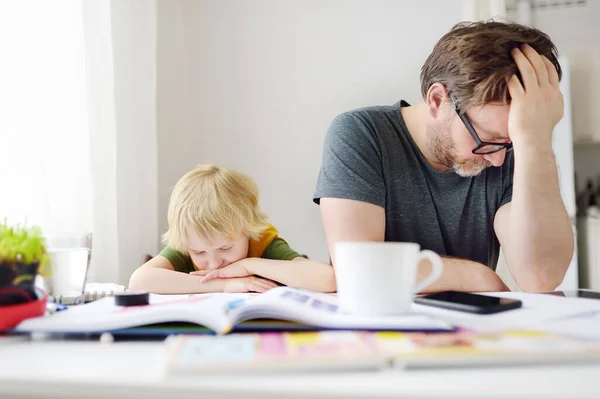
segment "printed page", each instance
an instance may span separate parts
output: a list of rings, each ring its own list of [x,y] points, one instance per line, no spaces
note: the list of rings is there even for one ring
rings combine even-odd
[[[479,332],[496,331],[519,328],[523,328],[539,330],[557,321],[589,314],[600,310],[600,300],[592,299],[559,297],[553,295],[516,292],[488,293],[484,295],[518,299],[522,301],[523,307],[495,314],[481,315],[445,309],[414,303],[412,309],[416,312],[423,313],[455,324],[461,327],[469,328]]]
[[[238,301],[237,306],[230,306],[229,317],[237,324],[246,320],[265,318],[292,321],[317,327],[339,329],[359,329],[417,331],[445,331],[452,330],[453,326],[446,322],[438,320],[429,316],[410,313],[400,316],[389,316],[369,317],[355,316],[342,313],[338,309],[336,296],[286,287],[280,287],[271,290],[258,297],[242,301]]]
[[[67,310],[46,316],[28,319],[19,324],[15,330],[21,332],[91,333],[98,333],[114,330],[168,322],[187,322],[204,326],[218,333],[227,332],[231,327],[231,323],[226,314],[227,305],[236,297],[231,295],[213,295],[207,294],[199,296],[184,296],[170,297],[152,295],[150,299],[150,305],[122,307],[115,305],[114,298],[105,298],[88,304],[73,306]]]

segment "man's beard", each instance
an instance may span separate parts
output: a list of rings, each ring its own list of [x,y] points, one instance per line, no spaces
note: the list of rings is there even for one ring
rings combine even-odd
[[[446,127],[439,124],[428,127],[427,135],[427,139],[428,146],[437,161],[449,171],[453,171],[462,177],[470,177],[477,176],[487,168],[493,166],[490,162],[482,158],[463,159],[463,160],[457,158],[455,145],[450,136]]]

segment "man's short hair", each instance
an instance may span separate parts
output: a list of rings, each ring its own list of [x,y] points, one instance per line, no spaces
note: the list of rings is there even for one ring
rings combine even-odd
[[[489,21],[463,22],[456,25],[438,41],[421,69],[421,88],[424,99],[431,85],[438,82],[444,85],[447,91],[455,96],[461,109],[465,109],[494,102],[509,103],[510,97],[507,86],[507,80],[514,74],[521,78],[517,67],[511,54],[512,49],[526,43],[546,58],[556,67],[560,80],[562,73],[558,60],[558,50],[548,35],[537,29],[519,24]]]

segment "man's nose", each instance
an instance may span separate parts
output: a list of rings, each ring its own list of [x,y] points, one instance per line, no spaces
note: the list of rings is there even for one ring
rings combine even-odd
[[[484,155],[483,157],[494,166],[497,167],[501,166],[504,162],[506,154],[506,150],[502,150],[495,153]]]

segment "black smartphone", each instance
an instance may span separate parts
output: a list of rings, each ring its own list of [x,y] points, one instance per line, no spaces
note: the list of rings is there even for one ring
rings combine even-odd
[[[484,295],[453,291],[445,291],[414,298],[415,303],[443,308],[453,310],[481,314],[491,314],[518,308],[522,306],[522,301],[508,298],[501,298]]]

